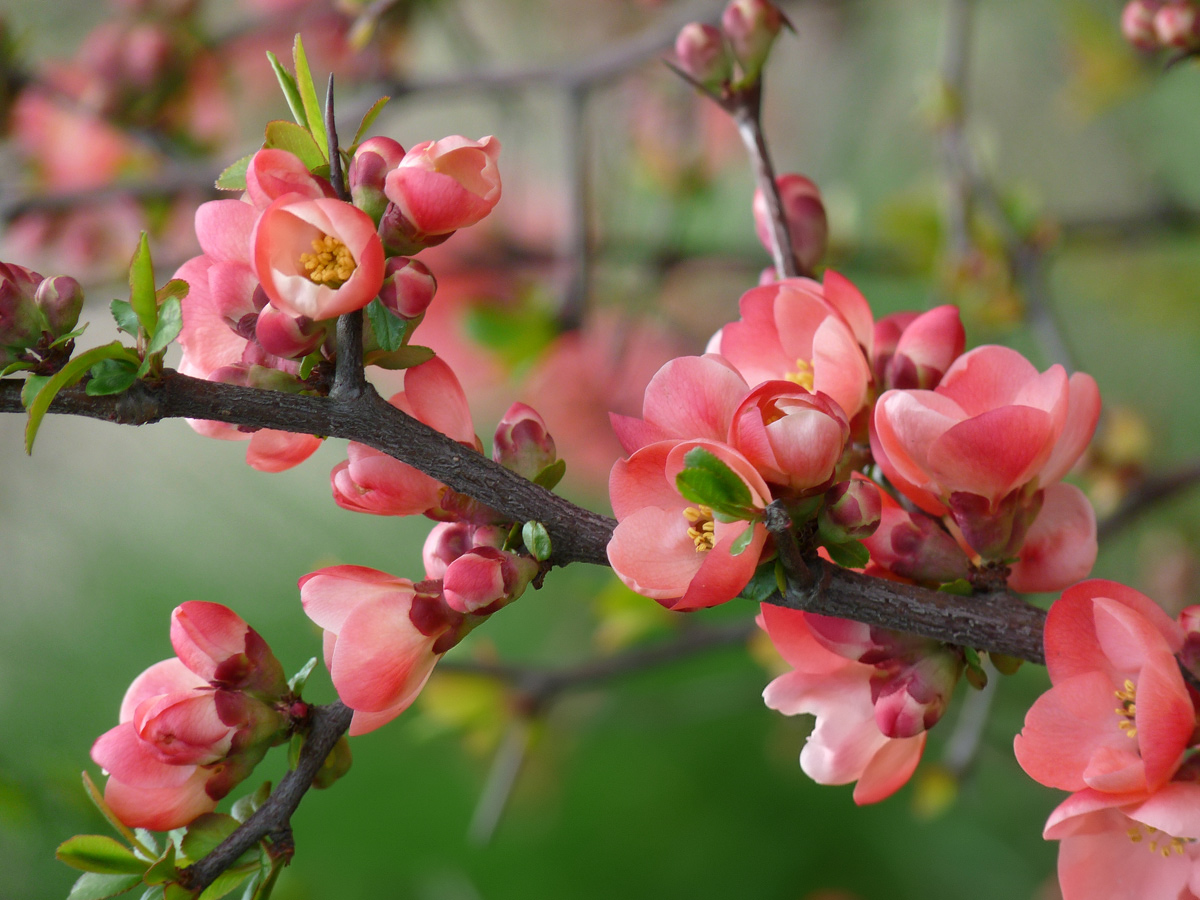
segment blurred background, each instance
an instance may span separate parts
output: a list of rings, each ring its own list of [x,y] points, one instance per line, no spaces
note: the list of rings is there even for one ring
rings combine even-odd
[[[607,430],[607,410],[638,414],[643,384],[668,357],[700,350],[769,260],[753,235],[750,172],[733,126],[660,63],[683,22],[717,17],[723,3],[661,0],[398,0],[358,6],[313,0],[66,0],[56,3],[6,3],[0,47],[0,259],[85,281],[84,347],[113,339],[108,312],[141,229],[149,229],[160,280],[197,251],[190,217],[223,166],[258,147],[267,118],[289,118],[262,51],[288,59],[294,31],[303,32],[318,79],[337,71],[340,130],[347,135],[379,94],[394,96],[373,130],[409,145],[455,133],[499,136],[505,197],[489,220],[425,255],[440,290],[418,338],[448,359],[468,389],[481,437],[515,398],[541,410],[568,464],[565,492],[598,510],[617,445]],[[897,900],[967,894],[983,899],[1054,898],[1054,848],[1039,833],[1058,797],[1019,772],[1010,745],[1046,673],[1029,665],[984,695],[967,690],[937,728],[914,782],[880,806],[856,809],[849,789],[812,785],[796,764],[810,722],[767,711],[759,696],[779,664],[746,625],[755,611],[744,601],[681,617],[628,594],[605,569],[562,569],[455,649],[414,708],[389,727],[353,741],[354,769],[330,791],[310,794],[294,819],[297,854],[274,895],[282,900],[676,897]],[[1044,367],[1058,361],[1096,376],[1107,408],[1088,466],[1076,475],[1105,521],[1095,575],[1127,581],[1174,611],[1196,598],[1200,505],[1188,486],[1200,476],[1200,303],[1200,167],[1200,71],[1137,52],[1121,39],[1115,0],[814,0],[782,3],[797,32],[780,37],[766,71],[764,122],[779,171],[803,172],[822,187],[831,227],[829,263],[859,284],[877,315],[950,301],[960,304],[970,344],[1007,342]],[[321,566],[349,562],[419,579],[426,522],[358,516],[330,504],[327,473],[346,453],[334,440],[298,469],[267,476],[244,465],[244,445],[203,439],[178,420],[135,429],[49,416],[31,460],[22,454],[23,417],[0,416],[0,896],[6,900],[65,897],[77,873],[53,860],[54,847],[72,834],[106,831],[78,783],[93,739],[112,725],[132,677],[169,653],[168,613],[186,599],[225,602],[261,631],[290,672],[319,652],[319,633],[301,613],[295,579]],[[547,671],[638,652],[663,647],[662,659],[548,692],[478,674],[477,665],[505,661]],[[317,670],[305,695],[320,703],[334,698],[326,672]],[[284,771],[276,752],[244,789]]]

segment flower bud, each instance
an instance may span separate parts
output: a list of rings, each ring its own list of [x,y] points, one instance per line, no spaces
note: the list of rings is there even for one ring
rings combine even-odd
[[[512,405],[499,422],[494,437],[492,456],[496,462],[528,479],[532,479],[547,466],[556,461],[556,447],[553,437],[548,433],[545,422],[535,410],[525,404],[518,402]]]
[[[1162,5],[1162,0],[1130,0],[1123,9],[1121,19],[1121,30],[1127,41],[1139,50],[1154,51],[1160,48],[1158,35],[1155,25],[1155,15]]]
[[[883,734],[893,738],[912,737],[932,727],[945,711],[963,668],[962,658],[956,650],[944,649],[933,649],[911,661],[896,661],[880,666],[872,678],[871,684],[876,723]]]
[[[826,213],[819,189],[810,179],[798,174],[785,174],[777,177],[776,182],[785,219],[787,223],[792,251],[802,272],[812,272],[825,255],[828,243],[828,226]],[[756,233],[764,248],[771,253],[773,229],[765,197],[761,189],[756,189],[753,202],[753,211]]]
[[[396,141],[388,137],[376,136],[363,141],[356,150],[348,170],[348,183],[354,205],[361,209],[378,224],[389,202],[384,193],[384,184],[388,172],[397,166],[405,154],[403,147]]]
[[[888,497],[882,507],[880,527],[871,535],[862,540],[870,553],[872,564],[901,577],[926,585],[939,585],[966,578],[969,572],[970,564],[966,555],[953,538],[936,521],[921,513],[909,513]]]
[[[5,365],[26,349],[36,344],[42,333],[44,322],[35,298],[37,289],[43,279],[41,275],[18,265],[0,263],[0,364]]]
[[[783,25],[784,19],[779,9],[769,0],[732,0],[723,12],[722,25],[736,58],[741,66],[744,81],[755,81],[769,53],[770,48]]]
[[[423,314],[430,304],[436,291],[436,280],[427,266],[421,261],[403,256],[395,256],[388,259],[384,272],[384,281],[378,296],[384,306],[401,318],[413,319]]]
[[[818,516],[818,524],[821,537],[827,542],[837,544],[865,538],[874,533],[880,524],[882,503],[879,490],[873,483],[861,479],[839,482],[825,494],[825,503]]]
[[[305,316],[294,316],[268,304],[257,316],[254,330],[255,338],[266,353],[285,359],[301,359],[321,345],[327,336],[329,320],[317,321]]]
[[[400,207],[394,203],[388,203],[379,222],[378,231],[387,255],[391,257],[398,256],[411,256],[429,247],[437,246],[449,238],[452,232],[435,236],[425,235],[406,217]]]
[[[1154,14],[1154,25],[1158,40],[1162,46],[1186,50],[1193,49],[1200,45],[1200,9],[1185,0],[1171,0],[1160,7]]]
[[[879,320],[875,326],[874,335],[873,370],[880,391],[892,389],[912,389],[931,390],[937,387],[947,369],[961,355],[965,345],[965,334],[957,307],[945,305],[921,314],[910,312],[897,313]]]
[[[239,616],[228,608],[216,603],[189,601],[176,608],[172,614],[170,633],[172,644],[180,660],[194,673],[212,684],[231,689],[244,689],[258,692],[268,697],[281,697],[288,689],[283,669],[262,637]]]
[[[723,36],[719,29],[709,24],[692,22],[686,25],[680,30],[675,43],[675,52],[680,69],[700,84],[714,90],[730,79],[732,72],[732,61]]]
[[[473,547],[472,539],[474,528],[470,523],[457,521],[439,523],[432,528],[424,543],[422,553],[426,576],[430,580],[439,580],[443,578],[449,565]]]
[[[54,276],[43,280],[38,286],[35,295],[35,301],[41,312],[48,330],[56,338],[68,333],[75,328],[82,310],[84,298],[81,286],[74,278],[67,276]]]
[[[986,560],[999,560],[1017,556],[1031,526],[1041,510],[1044,499],[1044,491],[1029,489],[1037,482],[1031,482],[1024,487],[1014,490],[993,505],[983,496],[966,492],[955,492],[951,494],[948,505],[955,522],[959,527],[967,544]]]
[[[410,149],[396,167],[386,175],[385,191],[419,241],[438,236],[475,224],[491,212],[501,196],[501,184],[497,161],[500,150],[500,141],[489,135],[476,142],[455,134],[437,141],[423,142]]]
[[[519,597],[538,572],[539,567],[536,561],[489,547],[480,547],[469,551],[455,560],[447,567],[443,580],[444,600],[450,608],[462,613],[480,615],[489,614]]]

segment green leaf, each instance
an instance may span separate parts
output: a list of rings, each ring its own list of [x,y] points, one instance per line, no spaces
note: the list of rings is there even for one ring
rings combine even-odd
[[[831,558],[836,564],[845,568],[862,569],[869,563],[870,553],[861,541],[854,540],[840,544],[827,544],[826,548]]]
[[[746,550],[754,536],[755,524],[750,522],[747,526],[735,540],[730,547],[730,556],[739,556]]]
[[[90,369],[91,377],[86,386],[85,391],[88,396],[102,396],[121,393],[128,389],[137,379],[138,368],[126,360],[109,358],[102,360]]]
[[[198,900],[216,900],[229,894],[242,884],[246,879],[259,870],[257,863],[252,868],[244,866],[229,869],[221,873],[200,895]]]
[[[771,560],[759,565],[748,583],[740,592],[740,596],[755,603],[761,603],[778,590],[776,575],[777,560]]]
[[[102,794],[86,771],[85,771],[81,773],[84,789],[93,804],[114,829],[138,849],[145,850],[148,849],[124,823],[120,821],[104,799]]]
[[[351,147],[356,147],[360,140],[376,119],[390,99],[390,96],[383,96],[376,101],[364,115],[358,127],[351,143]]]
[[[937,590],[947,593],[959,596],[971,596],[973,593],[973,586],[965,579],[957,579],[954,581],[940,584]]]
[[[253,793],[242,796],[234,803],[231,812],[232,816],[240,822],[245,822],[266,800],[270,795],[272,785],[271,781],[264,781]]]
[[[565,473],[566,465],[565,460],[559,459],[545,467],[533,478],[533,482],[551,491],[557,485]]]
[[[254,900],[257,891],[262,881],[264,869],[260,868],[257,872],[254,873],[246,884],[245,888],[241,896],[240,900]]]
[[[0,370],[0,377],[4,377],[18,371],[26,371],[35,368],[35,364],[30,362],[18,361],[12,363]]]
[[[168,843],[165,851],[156,862],[147,869],[142,878],[147,885],[158,885],[177,880],[178,870],[175,864],[176,850],[174,843]]]
[[[297,694],[301,694],[306,684],[318,661],[318,657],[311,657],[299,671],[288,680],[288,686],[291,691]]]
[[[46,376],[32,375],[27,377],[22,386],[21,399],[22,404],[27,410],[44,385],[50,381],[51,376]]]
[[[190,285],[184,279],[172,278],[156,291],[156,299],[160,307],[169,300],[173,298],[180,300],[185,299],[190,290]],[[160,308],[160,318],[162,313]]]
[[[111,304],[110,309],[119,329],[135,337],[138,333],[139,323],[138,318],[131,305],[128,301],[114,299]]]
[[[320,149],[323,160],[328,161],[327,136],[317,94],[300,34],[296,33],[293,54],[296,84],[312,138]]]
[[[65,344],[69,341],[83,334],[86,330],[89,323],[85,323],[84,325],[72,331],[62,335],[57,338],[49,345],[51,348],[60,346]]]
[[[81,876],[74,884],[66,900],[105,900],[125,893],[143,883],[141,877],[137,875],[104,874],[88,872]]]
[[[408,330],[408,322],[395,314],[385,306],[377,296],[367,307],[367,317],[377,344],[379,348],[390,353],[399,349],[403,346]]]
[[[194,861],[203,858],[238,828],[240,823],[231,816],[215,812],[201,815],[189,825],[181,842],[181,851],[189,859]]]
[[[158,310],[152,263],[146,233],[142,231],[138,247],[131,261],[129,273],[130,301],[132,308],[147,335],[153,335],[156,327]]]
[[[324,360],[324,356],[319,349],[301,359],[299,370],[299,377],[306,380],[311,374],[315,366]]]
[[[309,127],[303,104],[294,78],[282,65],[273,52],[267,50],[266,54],[297,124],[305,128]]]
[[[988,655],[992,664],[1001,674],[1008,675],[1014,675],[1024,662],[1020,658],[994,652],[990,652]]]
[[[158,326],[148,344],[146,353],[147,357],[164,351],[167,347],[180,333],[183,322],[180,299],[176,296],[169,296],[159,309],[159,317]]]
[[[676,476],[676,488],[685,499],[709,508],[724,520],[754,519],[758,516],[752,505],[753,499],[749,489],[739,476],[714,454],[702,447],[694,447],[684,455],[685,468]]]
[[[143,828],[137,828],[134,832],[139,845],[135,847],[135,851],[153,851],[146,854],[151,861],[158,858],[158,844],[152,833]]]
[[[522,537],[525,545],[529,550],[532,556],[539,561],[548,560],[552,552],[551,539],[545,527],[541,522],[531,520],[524,523],[522,530]]]
[[[237,160],[224,169],[217,178],[214,185],[219,190],[242,191],[246,190],[246,175],[249,164],[255,154],[249,154]]]
[[[88,872],[112,874],[141,874],[147,867],[147,863],[139,859],[129,848],[110,837],[103,835],[78,835],[67,840],[57,847],[55,855],[60,861],[74,868]]]
[[[300,754],[304,744],[304,735],[298,732],[294,735],[289,743],[288,750],[288,767],[289,771],[294,771],[299,761]]]
[[[371,354],[368,360],[368,364],[391,370],[405,369],[419,365],[431,359],[436,355],[431,348],[417,345],[406,345],[392,352],[377,355]]]
[[[36,434],[45,415],[55,396],[64,388],[80,379],[86,371],[102,359],[111,358],[128,358],[133,354],[118,342],[113,343],[92,349],[71,360],[44,384],[28,406],[29,417],[26,428],[25,446],[27,454],[31,454]]]
[[[297,124],[283,120],[275,120],[268,123],[265,131],[266,147],[282,149],[295,154],[310,170],[325,162],[325,157],[309,132]]]

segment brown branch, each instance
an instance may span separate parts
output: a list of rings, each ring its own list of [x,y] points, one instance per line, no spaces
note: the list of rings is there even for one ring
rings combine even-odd
[[[1104,540],[1124,528],[1157,503],[1170,498],[1200,481],[1200,461],[1183,465],[1174,471],[1148,478],[1126,496],[1116,510],[1098,524],[1098,540]]]
[[[329,705],[311,707],[307,734],[296,768],[283,777],[279,784],[259,809],[211,852],[191,866],[180,870],[179,883],[198,894],[209,885],[244,853],[264,838],[271,841],[273,853],[290,859],[293,847],[290,819],[337,742],[349,727],[353,711],[338,701]]]

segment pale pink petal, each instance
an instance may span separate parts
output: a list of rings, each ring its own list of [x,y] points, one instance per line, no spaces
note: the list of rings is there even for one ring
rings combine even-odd
[[[607,550],[609,561],[618,577],[635,592],[659,600],[679,598],[685,594],[692,579],[701,568],[706,554],[697,551],[693,541],[687,534],[688,522],[684,519],[681,509],[666,510],[655,507],[645,507],[626,514],[617,524]]]
[[[120,707],[119,722],[124,723],[131,721],[137,707],[146,700],[161,695],[187,691],[208,686],[208,682],[189,669],[178,658],[174,657],[152,665],[135,678],[125,694]]]
[[[235,199],[210,201],[202,204],[197,209],[195,220],[196,234],[204,254],[216,260],[245,263],[249,265],[251,261],[251,236],[260,213],[250,204]]]
[[[1032,478],[1048,456],[1052,447],[1051,419],[1046,412],[1028,407],[1008,406],[987,411],[952,426],[928,447],[927,470],[939,486],[943,497],[959,491],[986,497],[993,504]]]
[[[920,760],[925,746],[927,731],[909,738],[891,739],[872,757],[858,780],[853,793],[855,804],[864,805],[879,802],[892,795],[910,779]]]
[[[210,773],[204,769],[193,766],[175,766],[188,776],[187,780],[176,786],[156,788],[126,783],[111,777],[105,787],[105,801],[121,821],[128,826],[164,832],[187,825],[200,816],[216,809],[217,801],[209,796],[205,789]]]
[[[173,648],[183,664],[202,679],[211,680],[220,664],[229,658],[246,652],[249,626],[238,614],[221,604],[199,601],[189,601],[175,608],[171,616],[170,635]]]
[[[832,269],[827,269],[823,275],[823,297],[841,316],[849,326],[858,344],[862,346],[869,356],[873,351],[874,316],[866,299],[853,283]]]
[[[361,603],[372,603],[394,595],[410,598],[414,595],[412,582],[372,568],[349,565],[325,567],[298,580],[304,613],[320,627],[336,634],[340,631],[347,616]]]
[[[995,345],[985,345],[972,350],[957,359],[947,371],[939,385],[938,392],[955,401],[967,416],[974,416],[991,409],[1012,404],[1020,389],[1028,382],[1038,377],[1037,369],[1018,352],[1009,348]]]
[[[656,507],[673,510],[677,516],[690,504],[676,491],[674,479],[667,480],[666,472],[666,462],[672,450],[678,445],[679,441],[663,441],[641,448],[626,460],[619,460],[614,464],[609,481],[610,500],[615,516],[620,520],[645,507]]]
[[[314,435],[285,432],[271,429],[261,429],[251,436],[246,458],[249,465],[256,470],[266,472],[278,472],[287,470],[305,461],[321,446],[322,439]]]
[[[761,607],[762,624],[776,649],[787,663],[794,669],[808,674],[819,675],[838,670],[850,664],[851,662],[824,647],[813,635],[804,612],[764,603]],[[769,702],[768,706],[779,709],[777,705]],[[782,710],[786,715],[793,713]]]
[[[668,439],[668,435],[659,427],[634,417],[621,415],[609,412],[609,417],[613,430],[625,453],[632,454],[643,447],[653,443]]]
[[[1101,408],[1101,401],[1097,385],[1092,377],[1083,373],[1077,373],[1071,376],[1069,384],[1069,405],[1065,424],[1052,453],[1040,472],[1040,483],[1047,484],[1059,480],[1072,468],[1083,453],[1095,432]]]
[[[351,708],[377,712],[393,706],[410,693],[415,684],[423,683],[437,659],[430,650],[434,639],[417,630],[410,617],[413,597],[396,594],[358,605],[342,622],[333,656],[331,676],[340,699]]]
[[[645,421],[661,429],[667,437],[682,439],[705,439],[722,442],[728,438],[732,417],[749,386],[727,361],[715,356],[676,358],[662,367],[646,387],[643,414]]]
[[[813,391],[827,394],[842,407],[848,418],[853,418],[864,406],[871,377],[870,367],[854,337],[844,324],[833,317],[828,317],[817,329],[813,337],[812,361],[813,371]]]

